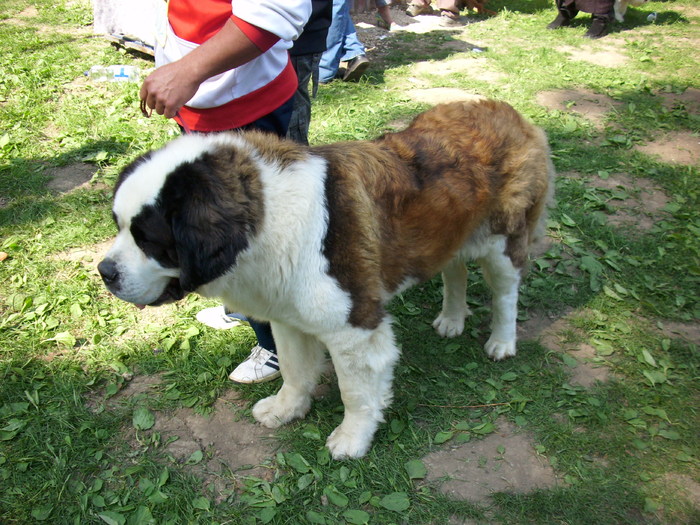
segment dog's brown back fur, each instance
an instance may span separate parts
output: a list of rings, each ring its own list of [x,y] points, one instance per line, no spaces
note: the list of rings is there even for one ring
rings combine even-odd
[[[427,280],[441,270],[455,255],[479,226],[487,222],[492,232],[508,237],[507,252],[516,267],[522,267],[527,257],[528,247],[539,226],[550,191],[552,171],[546,138],[540,129],[527,122],[507,103],[486,100],[476,102],[443,104],[418,116],[406,130],[384,136],[372,142],[341,143],[311,148],[312,152],[325,158],[329,164],[327,195],[330,220],[325,250],[331,265],[331,272],[352,296],[356,309],[351,314],[352,325],[375,328],[383,317],[384,291],[393,292],[408,279]]]

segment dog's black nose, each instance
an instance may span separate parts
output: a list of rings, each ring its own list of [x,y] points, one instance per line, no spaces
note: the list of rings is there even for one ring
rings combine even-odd
[[[100,274],[104,281],[108,285],[113,284],[117,281],[119,277],[119,272],[116,263],[111,259],[105,259],[99,263],[97,268]]]

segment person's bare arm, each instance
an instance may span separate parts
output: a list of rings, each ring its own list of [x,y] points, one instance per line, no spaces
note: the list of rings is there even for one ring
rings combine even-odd
[[[172,118],[183,105],[193,97],[202,82],[214,76],[244,64],[261,55],[262,51],[253,43],[233,21],[229,19],[220,31],[194,50],[179,60],[156,69],[144,80],[140,93],[141,100],[151,109],[168,118]]]

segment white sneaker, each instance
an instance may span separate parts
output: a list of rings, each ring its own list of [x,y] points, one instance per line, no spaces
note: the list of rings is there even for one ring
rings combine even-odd
[[[197,313],[196,318],[198,321],[212,328],[219,329],[231,329],[244,324],[244,321],[239,314],[227,313],[224,306],[220,306],[207,308]]]
[[[256,344],[248,358],[244,361],[229,375],[229,379],[238,383],[248,384],[261,383],[273,380],[280,377],[281,373],[279,369],[278,359],[276,354]]]

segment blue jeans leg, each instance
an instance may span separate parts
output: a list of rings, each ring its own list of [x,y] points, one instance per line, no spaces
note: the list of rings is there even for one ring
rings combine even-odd
[[[361,55],[365,55],[365,48],[359,39],[353,22],[350,16],[348,16],[345,29],[344,50],[345,51],[340,61],[348,61]]]
[[[349,0],[333,0],[333,9],[331,26],[329,28],[327,39],[327,49],[322,55],[319,67],[319,82],[324,83],[329,82],[335,78],[341,61],[351,59],[357,56],[366,54],[364,47],[359,41],[350,13],[350,5]]]

